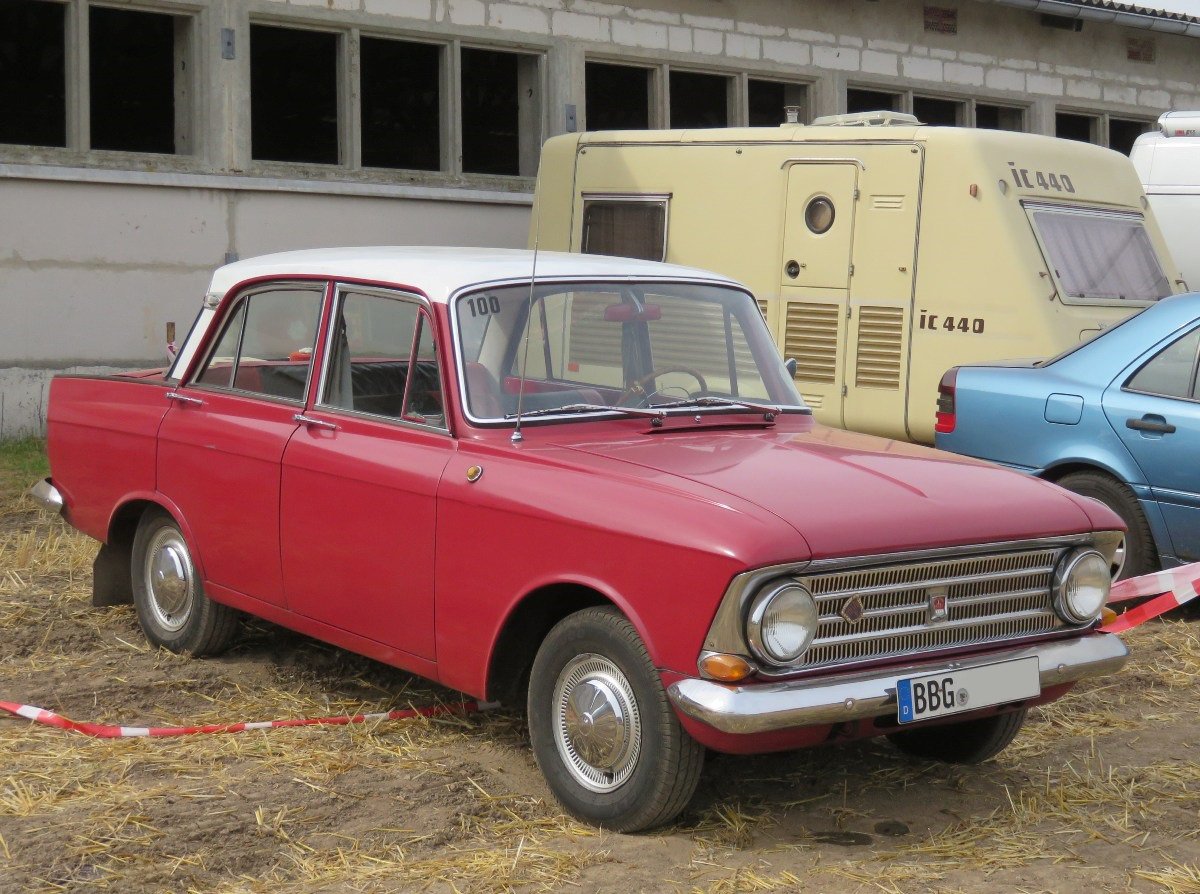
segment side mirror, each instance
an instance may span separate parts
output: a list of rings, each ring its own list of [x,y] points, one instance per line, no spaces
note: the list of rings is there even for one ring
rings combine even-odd
[[[785,361],[785,365],[790,377],[794,379],[796,375],[798,366],[795,358],[788,357]]]

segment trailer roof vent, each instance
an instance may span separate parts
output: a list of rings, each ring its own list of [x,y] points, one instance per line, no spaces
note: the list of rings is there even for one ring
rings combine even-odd
[[[1159,129],[1166,137],[1200,137],[1200,111],[1173,111],[1162,114],[1158,120]]]
[[[818,117],[812,122],[813,126],[908,126],[921,124],[914,115],[887,110],[824,116]]]

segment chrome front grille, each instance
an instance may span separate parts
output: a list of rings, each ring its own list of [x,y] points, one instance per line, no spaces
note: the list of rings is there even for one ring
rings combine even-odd
[[[967,646],[1052,632],[1064,625],[1052,609],[1052,584],[1055,565],[1065,550],[1061,547],[1049,547],[986,555],[957,557],[798,576],[814,595],[820,618],[817,636],[797,670]],[[947,612],[944,620],[931,620],[931,597],[945,595]]]

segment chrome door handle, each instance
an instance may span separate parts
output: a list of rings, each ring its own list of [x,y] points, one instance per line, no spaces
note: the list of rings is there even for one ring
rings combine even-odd
[[[1128,418],[1126,421],[1126,427],[1133,430],[1165,434],[1173,433],[1177,430],[1175,425],[1169,423],[1164,420],[1160,421],[1154,419],[1150,417],[1143,417],[1139,419],[1135,418]]]
[[[298,413],[293,416],[294,421],[305,425],[330,430],[337,430],[338,426],[331,422],[310,417],[302,413]]]
[[[168,392],[165,396],[167,400],[173,401],[178,403],[194,405],[198,406],[203,404],[203,400],[193,397],[181,394],[177,392]]]

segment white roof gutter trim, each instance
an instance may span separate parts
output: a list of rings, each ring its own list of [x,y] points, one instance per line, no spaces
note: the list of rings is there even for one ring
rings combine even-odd
[[[998,4],[1068,18],[1076,18],[1165,33],[1170,33],[1193,37],[1200,37],[1200,23],[1130,10],[1117,10],[1083,5],[1065,0],[989,0]]]

